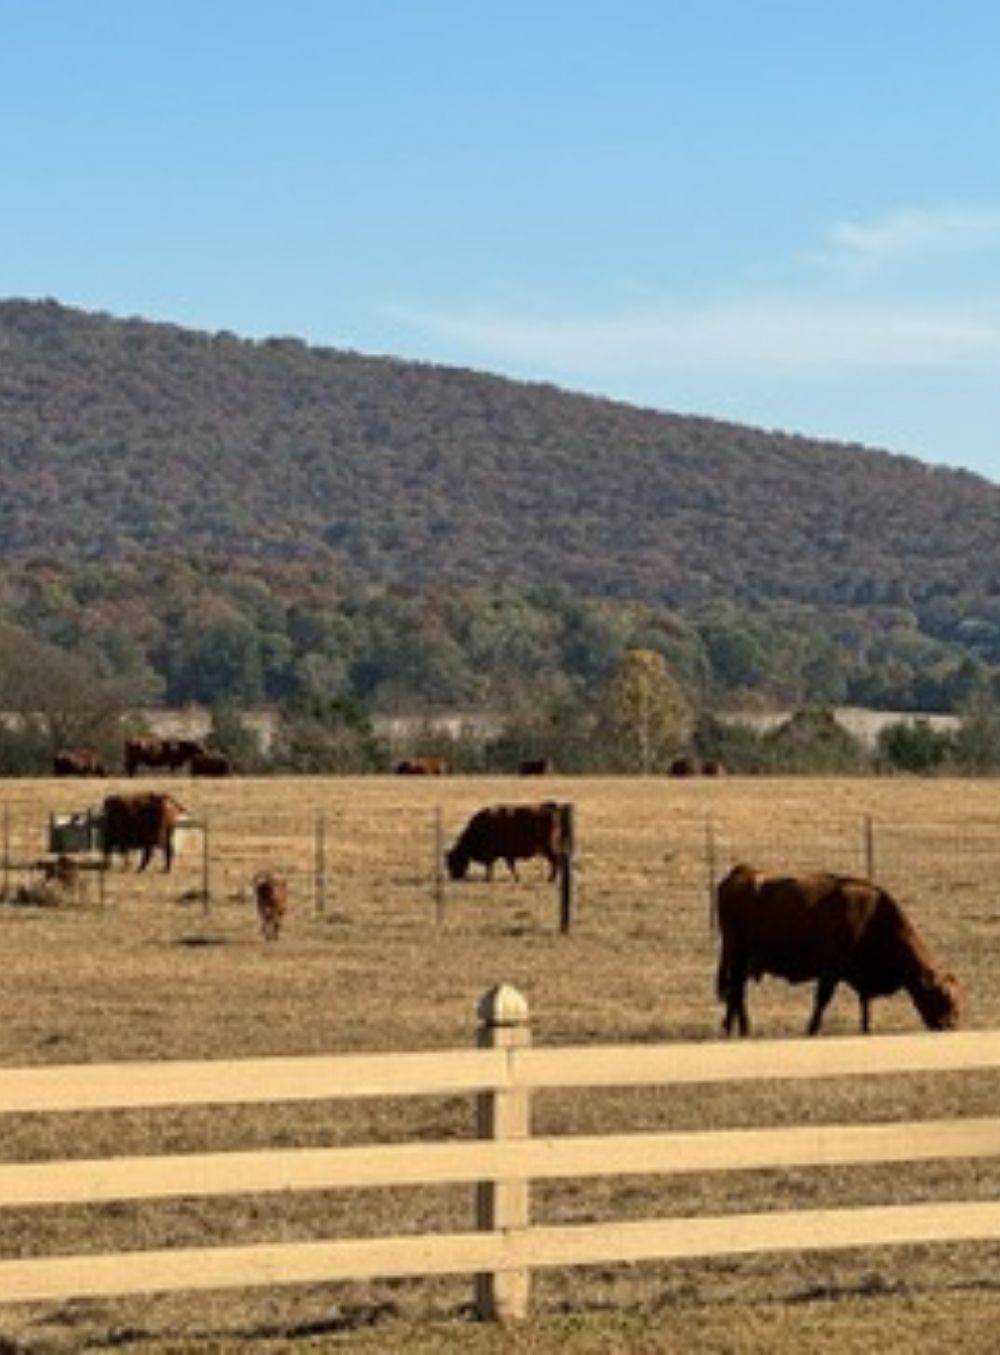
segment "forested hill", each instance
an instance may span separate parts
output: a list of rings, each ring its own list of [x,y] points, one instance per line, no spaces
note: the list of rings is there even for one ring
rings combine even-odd
[[[560,584],[591,597],[630,598],[684,610],[721,597],[752,606],[786,599],[821,607],[900,602],[918,608],[936,598],[980,600],[1000,585],[1000,488],[970,474],[933,468],[906,457],[637,408],[471,372],[310,347],[290,338],[260,342],[72,310],[54,303],[0,302],[0,561],[10,566],[38,558],[67,566],[185,557],[328,565],[341,583],[471,586]]]

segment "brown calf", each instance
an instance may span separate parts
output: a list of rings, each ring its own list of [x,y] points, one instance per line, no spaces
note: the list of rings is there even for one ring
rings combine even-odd
[[[287,908],[288,900],[287,880],[266,871],[260,871],[253,880],[258,915],[263,937],[267,940],[277,940]]]

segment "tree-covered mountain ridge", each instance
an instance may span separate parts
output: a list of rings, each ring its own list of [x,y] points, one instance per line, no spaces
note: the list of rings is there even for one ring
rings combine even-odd
[[[967,472],[931,467],[911,457],[632,406],[472,371],[313,347],[287,337],[257,341],[71,309],[53,302],[0,302],[0,563],[46,560],[56,566],[131,564],[168,558],[245,560],[257,568],[301,563],[329,568],[341,583],[417,588],[562,586],[583,596],[628,599],[685,611],[721,600],[750,607],[786,602],[822,608],[893,604],[938,617],[992,619],[1000,580],[1000,487]]]

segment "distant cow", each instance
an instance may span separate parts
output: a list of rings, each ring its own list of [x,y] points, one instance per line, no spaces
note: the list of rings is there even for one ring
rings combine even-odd
[[[408,775],[442,775],[447,773],[448,767],[446,760],[440,757],[426,756],[403,759],[397,764],[395,770],[397,774]]]
[[[217,777],[230,775],[232,771],[232,766],[227,756],[221,753],[204,751],[194,754],[190,759],[189,769],[192,776],[200,776]]]
[[[737,865],[718,886],[716,904],[721,933],[721,951],[717,979],[718,996],[725,1004],[723,1027],[728,1035],[736,1024],[743,1036],[750,1030],[744,991],[748,980],[770,973],[796,983],[817,980],[813,1011],[807,1028],[810,1036],[819,1032],[823,1015],[840,981],[847,983],[859,996],[861,1030],[870,1031],[870,1000],[906,989],[928,1029],[951,1029],[959,1023],[959,994],[954,976],[937,971],[927,949],[897,903],[884,889],[866,880],[827,874],[792,877],[769,876],[746,865]]]
[[[257,874],[253,880],[258,915],[262,934],[266,940],[277,940],[287,910],[288,896],[287,881],[265,870]]]
[[[726,775],[726,767],[720,760],[714,759],[705,759],[701,765],[701,773],[706,776],[713,776],[717,777]]]
[[[446,863],[451,879],[465,878],[470,863],[474,861],[485,866],[486,879],[491,880],[495,862],[500,858],[505,861],[513,878],[518,879],[515,861],[541,856],[549,861],[551,879],[555,879],[562,851],[562,823],[560,807],[554,801],[537,805],[503,805],[482,809],[473,815],[458,839],[446,855]]]
[[[125,741],[124,754],[125,769],[128,776],[132,777],[140,766],[163,768],[173,771],[190,763],[192,758],[205,752],[204,748],[198,741],[186,739],[131,738]]]
[[[114,795],[104,799],[102,825],[105,866],[114,852],[120,853],[126,866],[131,850],[139,850],[142,854],[138,870],[145,870],[155,849],[161,849],[164,857],[164,871],[170,871],[173,858],[173,834],[183,808],[169,795],[153,793],[126,796]]]
[[[522,760],[519,764],[518,769],[519,775],[542,775],[551,774],[554,770],[552,761],[546,757]]]
[[[89,749],[62,750],[53,758],[53,775],[58,776],[68,776],[87,777],[91,776],[104,777],[108,774],[97,753]]]
[[[691,758],[684,756],[679,756],[672,761],[669,767],[669,775],[675,777],[686,777],[694,775],[697,769],[695,764]]]

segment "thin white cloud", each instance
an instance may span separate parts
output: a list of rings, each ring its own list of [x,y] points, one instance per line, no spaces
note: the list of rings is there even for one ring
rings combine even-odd
[[[566,319],[546,320],[494,314],[397,313],[397,317],[426,332],[476,351],[492,360],[513,360],[538,366],[553,374],[594,375],[609,373],[727,372],[766,375],[886,369],[1000,365],[1000,316],[945,309],[873,308],[763,301],[750,304],[686,309],[588,320]]]
[[[867,222],[840,222],[830,231],[830,240],[835,250],[850,257],[875,261],[924,257],[932,254],[959,253],[1000,248],[1000,207],[958,205],[926,209],[901,210]]]

